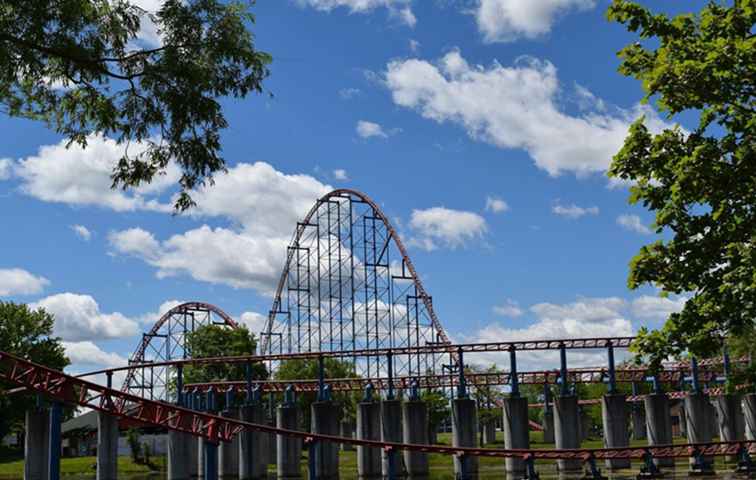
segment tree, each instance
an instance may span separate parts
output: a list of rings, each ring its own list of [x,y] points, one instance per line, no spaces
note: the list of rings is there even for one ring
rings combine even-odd
[[[644,101],[655,101],[657,107],[671,118],[683,112],[697,116],[698,124],[690,133],[674,127],[655,135],[649,132],[641,118],[633,124],[621,150],[614,158],[608,175],[631,183],[630,204],[641,203],[655,214],[655,232],[665,234],[665,238],[644,246],[631,262],[628,284],[632,290],[646,283],[658,287],[663,294],[691,295],[681,312],[671,314],[662,329],[655,331],[641,330],[633,348],[638,354],[648,356],[654,369],[669,355],[677,356],[686,351],[699,357],[718,353],[726,336],[738,336],[752,328],[756,312],[756,160],[755,151],[756,38],[752,32],[756,15],[756,0],[735,0],[730,4],[710,2],[700,13],[670,17],[653,13],[631,1],[615,0],[608,10],[608,19],[624,24],[629,31],[638,33],[639,40],[618,52],[622,61],[619,71],[642,82],[645,93]]]
[[[293,359],[282,362],[275,376],[277,380],[314,380],[319,378],[319,363],[317,359]],[[353,364],[347,361],[343,361],[333,358],[324,358],[324,378],[328,379],[349,378],[358,378]],[[343,417],[349,419],[355,419],[356,404],[360,397],[361,393],[335,392],[332,395],[333,400],[341,404]],[[310,424],[310,405],[315,401],[316,397],[314,393],[298,393],[296,399],[302,413],[302,422],[307,428]]]
[[[157,12],[150,13],[126,0],[42,0],[31,2],[0,0],[0,103],[8,115],[41,121],[73,142],[85,146],[90,134],[110,135],[123,144],[143,143],[147,148],[137,153],[126,153],[112,172],[113,187],[128,188],[151,182],[173,160],[181,168],[180,193],[175,204],[177,209],[184,210],[193,204],[189,192],[226,167],[220,152],[220,131],[228,125],[220,104],[222,96],[245,97],[250,93],[262,91],[271,57],[255,48],[252,34],[246,27],[254,18],[245,2],[212,0],[165,0]],[[158,45],[149,45],[138,37],[141,28],[151,23],[159,34]]]
[[[66,355],[60,338],[53,336],[53,329],[54,317],[43,309],[32,310],[27,305],[0,301],[0,350],[57,370],[62,370],[70,363]],[[23,424],[25,411],[30,405],[34,405],[35,399],[29,395],[18,394],[14,395],[0,394],[0,439]],[[0,393],[15,386],[7,383],[0,382]]]
[[[201,327],[186,335],[186,347],[192,358],[253,355],[256,350],[256,338],[244,325],[234,329],[218,325],[210,324]],[[208,364],[204,365],[186,365],[184,372],[185,383],[242,380],[246,380],[246,366],[242,364]],[[252,365],[252,379],[268,379],[268,373],[264,364],[256,363]]]

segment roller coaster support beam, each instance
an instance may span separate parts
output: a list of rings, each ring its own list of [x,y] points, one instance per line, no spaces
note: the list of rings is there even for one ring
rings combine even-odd
[[[631,412],[632,438],[638,440],[646,438],[646,430],[647,430],[644,410],[637,402],[633,401],[630,408]],[[639,393],[637,382],[632,382],[631,387],[632,399],[636,399],[642,397]]]
[[[48,480],[48,470],[50,466],[50,411],[43,403],[42,395],[36,395],[36,404],[26,411],[25,418],[24,471],[24,480]]]
[[[645,396],[644,401],[645,415],[648,444],[652,446],[673,444],[672,431],[672,423],[669,400],[668,396],[662,391],[658,382],[655,382],[655,387],[653,392]],[[654,465],[658,467],[674,467],[674,459],[666,458],[653,458]]]
[[[403,443],[425,444],[429,444],[428,431],[428,415],[427,404],[420,399],[419,387],[415,381],[411,387],[409,399],[402,404],[403,439]],[[424,480],[428,478],[429,473],[428,454],[424,452],[417,452],[406,450],[403,452],[404,462],[410,480]]]
[[[204,462],[203,469],[203,476],[205,480],[218,480],[218,443],[216,443],[206,439],[203,443],[203,458]],[[215,410],[215,391],[211,388],[206,394],[206,410],[212,414]]]

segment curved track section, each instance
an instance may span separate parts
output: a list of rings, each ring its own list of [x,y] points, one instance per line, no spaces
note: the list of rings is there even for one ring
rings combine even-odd
[[[362,350],[411,347],[450,342],[433,309],[431,297],[427,294],[399,236],[377,204],[361,192],[342,188],[329,193],[318,200],[302,221],[298,223],[289,247],[266,328],[262,334],[260,352],[264,354],[338,351],[353,350],[355,354],[351,358],[357,374],[368,377],[379,375],[388,370],[386,357],[361,358],[355,353]],[[395,359],[394,370],[397,375],[416,375],[438,370],[439,356],[433,353],[418,353]]]
[[[42,394],[67,404],[83,406],[115,416],[201,437],[212,443],[231,441],[240,431],[251,430],[301,438],[307,443],[316,442],[330,442],[378,448],[386,450],[408,450],[460,456],[466,455],[505,458],[564,459],[578,459],[586,461],[615,458],[640,458],[649,454],[659,458],[689,457],[695,450],[704,456],[717,455],[734,455],[743,449],[753,452],[756,440],[732,442],[716,442],[697,444],[587,449],[504,449],[411,444],[310,433],[273,427],[191,410],[163,402],[150,400],[92,383],[0,351],[0,379]]]
[[[175,368],[164,363],[193,357],[187,347],[187,335],[204,325],[224,325],[230,328],[237,328],[236,322],[218,307],[207,303],[197,302],[187,302],[172,308],[159,319],[148,333],[144,333],[141,341],[129,360],[129,365],[141,365],[137,368],[129,369],[122,387],[122,391],[150,399],[169,400],[169,386],[175,374]]]

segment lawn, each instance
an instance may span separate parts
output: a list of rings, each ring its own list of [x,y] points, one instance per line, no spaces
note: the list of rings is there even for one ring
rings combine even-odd
[[[162,479],[165,471],[165,457],[152,457],[155,471],[143,465],[134,464],[129,457],[118,457],[118,472],[122,475],[144,476],[157,472]],[[64,458],[61,462],[61,471],[63,475],[76,475],[80,477],[94,477],[96,457],[79,457],[77,458]],[[3,451],[0,455],[0,480],[19,479],[23,477],[23,464],[22,453]],[[451,457],[439,454],[429,454],[430,475],[434,479],[454,479]],[[504,477],[504,459],[487,457],[479,459],[479,469],[481,478]],[[355,451],[340,451],[340,475],[343,480],[357,479],[357,460]],[[542,443],[542,432],[531,432],[531,448],[554,448],[554,444]],[[554,473],[553,461],[539,460],[536,468],[544,477]],[[588,439],[581,444],[585,448],[600,448],[604,445],[600,439]],[[724,464],[721,456],[715,465],[718,471],[731,471],[733,466]],[[497,431],[497,442],[485,446],[493,448],[503,448],[503,434]],[[449,433],[439,434],[439,443],[449,445],[451,439]],[[687,459],[681,459],[677,464],[677,471],[687,471]],[[632,440],[631,446],[646,446],[646,440]],[[307,462],[305,451],[302,463],[302,471],[306,476]],[[635,474],[640,466],[640,462],[633,462]],[[685,443],[684,438],[675,438],[675,443]],[[268,467],[271,473],[276,472],[273,464]],[[603,463],[599,463],[598,467],[604,470]]]

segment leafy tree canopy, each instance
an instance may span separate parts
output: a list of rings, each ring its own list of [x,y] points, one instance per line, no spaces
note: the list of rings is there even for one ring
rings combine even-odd
[[[655,331],[642,330],[634,348],[640,355],[647,355],[655,368],[669,355],[677,356],[686,351],[699,357],[718,353],[726,336],[737,336],[752,328],[756,312],[756,164],[754,136],[756,128],[756,38],[753,33],[756,16],[756,0],[735,0],[731,2],[711,2],[698,13],[671,17],[654,13],[632,1],[614,0],[608,11],[609,19],[623,24],[640,39],[620,51],[620,73],[640,80],[645,91],[645,101],[652,101],[670,117],[685,112],[697,117],[699,123],[691,133],[675,127],[654,135],[638,120],[633,124],[621,150],[614,158],[608,175],[631,183],[630,203],[643,205],[655,214],[655,230],[666,238],[644,246],[630,264],[628,284],[633,290],[646,283],[660,288],[663,295],[680,294],[691,295],[682,311],[670,315],[662,329]]]
[[[26,305],[0,301],[0,351],[4,351],[55,369],[60,370],[70,364],[60,338],[53,336],[54,317],[43,309],[32,310]],[[8,395],[0,394],[0,438],[2,438],[11,430],[22,425],[25,410],[36,401],[30,395]],[[0,392],[15,386],[0,382]]]
[[[30,2],[0,0],[0,104],[8,115],[41,121],[73,142],[85,146],[89,134],[102,134],[128,145],[139,141],[148,147],[138,154],[125,154],[113,171],[113,187],[133,187],[152,180],[164,171],[170,161],[175,161],[182,171],[176,207],[182,211],[193,204],[188,192],[226,167],[220,152],[220,131],[228,125],[219,101],[224,96],[244,97],[252,92],[261,92],[271,56],[256,49],[248,25],[254,21],[248,2],[211,0],[166,0],[157,12],[147,12],[126,0],[41,0]],[[138,36],[141,28],[152,23],[159,34],[159,45],[148,46]]]
[[[253,355],[256,350],[256,338],[244,325],[234,329],[218,325],[210,324],[201,327],[186,335],[187,351],[191,353],[192,358],[227,356]],[[246,366],[242,364],[227,365],[219,364],[211,364],[209,365],[188,365],[184,371],[185,383],[204,382],[230,380],[246,380]],[[260,363],[252,364],[252,379],[264,379],[269,376],[266,367]]]

